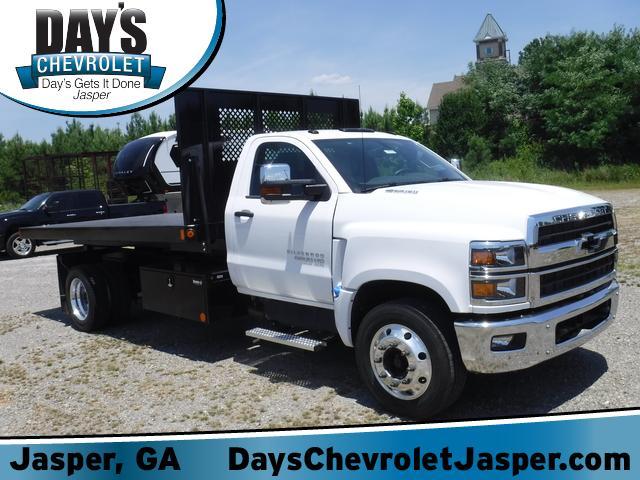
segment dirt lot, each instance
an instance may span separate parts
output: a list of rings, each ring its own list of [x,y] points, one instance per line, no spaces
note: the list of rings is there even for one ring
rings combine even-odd
[[[89,336],[72,330],[58,307],[54,256],[50,250],[30,260],[11,261],[2,256],[0,267],[0,436],[195,431],[377,423],[401,420],[380,412],[360,383],[354,365],[352,351],[335,344],[319,354],[299,352],[268,345],[256,345],[242,335],[242,325],[233,325],[212,335],[201,326],[148,314],[132,323]],[[580,349],[526,371],[492,376],[472,375],[460,401],[446,412],[441,419],[477,418],[640,406],[640,197],[640,190],[599,192],[600,196],[615,202],[620,230],[622,296],[618,320],[605,334]]]

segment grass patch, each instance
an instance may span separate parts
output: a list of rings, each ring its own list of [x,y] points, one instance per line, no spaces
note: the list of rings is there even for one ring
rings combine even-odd
[[[623,165],[604,165],[586,168],[581,170],[567,171],[548,168],[540,165],[535,159],[525,156],[490,162],[474,167],[470,167],[467,172],[471,178],[478,180],[496,180],[544,184],[568,187],[583,190],[612,190],[619,189],[640,188],[640,165],[627,164]]]

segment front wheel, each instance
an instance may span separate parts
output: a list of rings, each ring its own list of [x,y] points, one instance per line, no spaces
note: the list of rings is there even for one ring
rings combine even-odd
[[[9,236],[6,243],[6,252],[10,257],[18,259],[31,257],[35,252],[35,243],[31,240],[22,236],[19,232],[17,232]]]
[[[455,401],[461,392],[466,373],[459,358],[456,345],[451,344],[432,318],[439,313],[432,313],[425,305],[413,300],[389,302],[375,307],[365,316],[357,334],[356,345],[356,361],[362,379],[375,398],[388,410],[400,416],[418,419],[425,419],[434,415]]]

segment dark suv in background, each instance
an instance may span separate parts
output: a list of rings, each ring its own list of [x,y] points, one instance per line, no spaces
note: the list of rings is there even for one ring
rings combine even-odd
[[[21,236],[19,229],[24,227],[76,222],[104,219],[159,214],[166,213],[166,205],[164,201],[151,201],[109,205],[101,191],[96,190],[75,190],[69,191],[42,193],[32,198],[15,211],[0,213],[0,250],[6,250],[7,254],[14,258],[27,258],[35,253],[36,244],[30,240]]]

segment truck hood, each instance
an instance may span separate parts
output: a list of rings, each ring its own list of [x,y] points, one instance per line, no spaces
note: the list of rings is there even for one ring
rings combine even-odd
[[[565,188],[535,184],[483,181],[457,181],[451,182],[409,185],[379,189],[369,194],[348,194],[340,197],[336,219],[347,219],[349,215],[367,221],[392,223],[426,223],[439,230],[438,237],[444,231],[459,236],[468,236],[467,240],[514,240],[526,238],[529,217],[538,214],[605,203],[605,201],[589,194]],[[337,227],[345,224],[338,220]]]
[[[8,228],[13,225],[17,222],[21,222],[26,213],[28,212],[16,210],[17,211],[1,212],[0,215],[0,234],[4,234],[7,229]]]
[[[22,210],[13,210],[15,211],[1,212],[0,213],[0,221],[10,220],[18,218],[28,216],[29,212]]]

